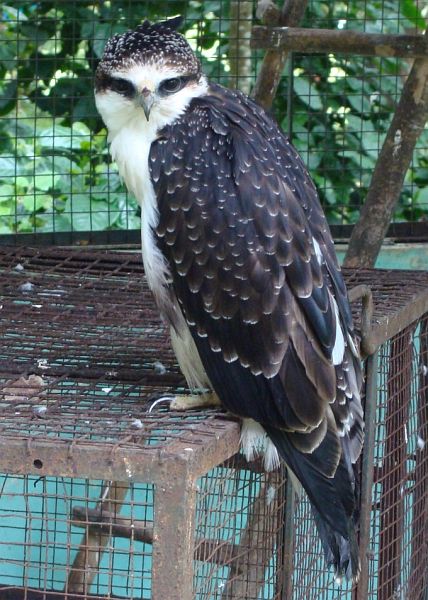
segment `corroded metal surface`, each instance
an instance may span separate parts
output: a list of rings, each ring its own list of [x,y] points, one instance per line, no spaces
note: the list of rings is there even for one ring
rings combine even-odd
[[[185,392],[184,381],[176,366],[166,330],[159,318],[144,280],[139,254],[124,254],[57,249],[50,251],[15,249],[0,253],[1,333],[3,342],[0,351],[0,469],[9,472],[35,472],[71,476],[78,465],[80,475],[107,477],[119,480],[136,477],[154,481],[157,473],[156,463],[160,456],[170,453],[204,467],[211,461],[215,464],[227,458],[227,452],[216,457],[217,437],[223,437],[231,446],[230,455],[236,451],[237,425],[224,420],[221,413],[211,410],[171,413],[159,404],[154,412],[148,412],[155,399],[162,395]],[[193,447],[199,452],[197,460],[188,454],[181,456],[180,447]],[[51,460],[53,447],[58,448],[53,465]],[[24,462],[16,461],[17,452]]]

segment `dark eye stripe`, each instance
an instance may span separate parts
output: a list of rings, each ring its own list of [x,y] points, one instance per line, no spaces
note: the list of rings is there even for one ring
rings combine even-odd
[[[136,91],[133,84],[129,81],[123,78],[119,78],[115,77],[107,76],[106,80],[103,87],[108,88],[121,95],[126,97],[131,98],[135,95]]]

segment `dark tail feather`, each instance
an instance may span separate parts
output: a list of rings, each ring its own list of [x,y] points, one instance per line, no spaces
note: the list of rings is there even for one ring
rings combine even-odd
[[[314,518],[318,531],[326,560],[328,565],[334,567],[336,579],[340,582],[343,576],[355,582],[358,580],[360,572],[359,551],[355,533],[355,527],[352,519],[349,519],[348,528],[348,536],[345,538],[332,528],[321,516],[312,503],[312,510]]]
[[[357,495],[352,470],[349,469],[349,462],[342,456],[333,477],[328,477],[322,473],[316,465],[320,464],[320,448],[315,450],[313,454],[305,454],[296,450],[290,441],[286,432],[264,425],[265,429],[289,468],[292,470],[303,486],[311,502],[315,520],[327,562],[335,568],[336,577],[340,579],[343,575],[354,581],[358,580],[360,569],[358,546],[356,539],[355,528],[358,519],[356,499]]]

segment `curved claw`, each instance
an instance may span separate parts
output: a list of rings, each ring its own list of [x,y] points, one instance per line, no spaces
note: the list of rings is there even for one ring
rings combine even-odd
[[[172,396],[163,396],[155,400],[150,406],[147,412],[149,413],[152,412],[155,407],[159,404],[165,402],[169,402],[170,404],[174,401],[175,397],[175,396],[170,395]]]

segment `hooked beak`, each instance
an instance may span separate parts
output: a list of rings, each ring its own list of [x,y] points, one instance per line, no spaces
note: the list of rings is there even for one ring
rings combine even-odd
[[[154,93],[147,88],[144,88],[141,93],[140,99],[140,103],[142,107],[147,120],[148,121],[152,106],[153,106],[154,100]]]

